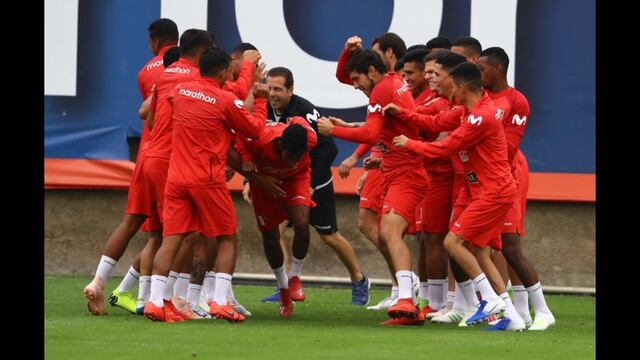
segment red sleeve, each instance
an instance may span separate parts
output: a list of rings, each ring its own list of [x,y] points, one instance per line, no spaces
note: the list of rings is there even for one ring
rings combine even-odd
[[[346,70],[346,66],[352,55],[343,49],[341,54],[338,60],[336,72],[336,78],[342,83],[349,85],[353,85],[353,83],[349,76],[348,72]]]
[[[153,113],[157,112],[156,111],[157,101],[157,87],[155,86],[153,86],[152,90],[151,99],[149,107],[149,111]]]
[[[511,118],[506,120],[503,124],[508,147],[508,160],[511,162],[516,154],[525,131],[525,127],[530,115],[530,110],[528,102],[524,99],[518,99],[513,105],[511,112]]]
[[[137,81],[139,89],[143,99],[143,102],[147,97],[147,96],[144,85],[143,77],[142,73],[140,73],[137,78]]]
[[[240,136],[236,135],[236,140],[234,143],[234,147],[239,154],[241,158],[242,161],[254,161],[254,157],[252,153],[251,153],[247,144],[245,143],[246,139],[242,136]]]
[[[244,107],[242,100],[230,96],[225,98],[225,110],[228,117],[229,126],[236,131],[245,136],[252,139],[256,139],[259,138],[264,129],[266,122],[266,109],[264,115],[260,117],[259,110],[257,115],[250,114]]]
[[[372,147],[372,145],[368,144],[360,144],[356,149],[354,152],[358,157],[358,158],[362,158]]]
[[[267,103],[266,99],[262,98],[258,98],[254,100],[254,104],[252,114],[256,117],[257,117],[261,119],[266,119],[267,115]]]
[[[468,119],[445,138],[439,141],[428,143],[413,140],[409,139],[405,147],[415,153],[424,157],[435,158],[449,157],[459,149],[466,149],[474,145],[482,139],[486,132],[490,129],[490,125],[482,122],[490,120],[486,119],[475,124]]]
[[[382,114],[382,107],[391,102],[391,97],[394,91],[390,88],[390,82],[383,84],[378,84],[373,90],[370,96],[370,101],[367,110],[365,125],[358,128],[354,128],[334,127],[332,133],[333,136],[353,142],[375,145],[385,124],[386,119]]]
[[[232,82],[225,82],[223,89],[232,92],[236,96],[241,99],[245,99],[247,96],[250,88],[252,84],[252,80],[254,69],[254,64],[249,61],[244,61],[241,68],[238,78]]]
[[[415,112],[410,112],[405,109],[401,109],[397,116],[402,119],[413,125],[419,129],[433,133],[437,133],[441,132],[454,130],[460,126],[460,118],[467,112],[463,106],[458,106],[449,111],[442,111],[435,115],[428,115]]]

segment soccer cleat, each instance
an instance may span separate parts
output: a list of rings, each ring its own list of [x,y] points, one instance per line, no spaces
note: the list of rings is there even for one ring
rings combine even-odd
[[[164,302],[164,307],[170,311],[175,315],[185,320],[189,320],[191,317],[189,314],[189,308],[188,304],[184,301],[174,297],[173,300],[169,300],[165,299]],[[180,310],[173,301],[178,301],[181,307]]]
[[[229,302],[234,309],[235,310],[240,314],[241,314],[246,317],[252,315],[252,313],[242,305],[235,299],[228,299]]]
[[[555,317],[550,313],[536,313],[532,325],[527,329],[529,330],[538,331],[542,331],[547,329],[555,324]]]
[[[111,294],[109,298],[109,302],[112,306],[116,306],[135,314],[137,311],[137,302],[135,297],[132,293],[119,291],[117,288]]]
[[[300,278],[296,276],[290,278],[288,283],[290,294],[291,300],[297,302],[303,302],[306,298],[306,296],[304,292]]]
[[[456,309],[449,311],[444,314],[436,316],[431,317],[431,322],[438,323],[458,323],[464,318],[465,314],[464,312],[457,309]],[[426,316],[430,315],[432,314],[426,314],[428,315]]]
[[[363,306],[368,304],[370,300],[369,289],[370,291],[371,284],[367,276],[363,274],[364,278],[358,282],[352,282],[352,305],[363,305]]]
[[[495,315],[503,311],[506,305],[502,299],[498,298],[498,301],[493,302],[489,303],[485,300],[480,301],[476,313],[466,320],[466,325],[474,325],[481,322],[485,321],[489,315]]]
[[[412,319],[410,318],[405,317],[393,318],[387,320],[380,323],[382,325],[388,326],[409,325],[423,325],[425,321],[425,318],[421,315],[419,314],[418,316]]]
[[[209,312],[209,306],[205,300],[201,298],[200,300],[199,307],[205,311],[205,312]]]
[[[212,316],[197,305],[193,306],[190,306],[189,313],[191,321],[192,320],[199,320],[212,319]]]
[[[94,315],[105,315],[104,306],[104,284],[101,279],[96,277],[85,287],[83,291],[84,295],[88,301],[87,306],[88,310]]]
[[[397,298],[393,299],[390,297],[386,297],[377,304],[372,306],[368,306],[367,309],[370,310],[385,310],[396,304],[396,303],[398,299]]]
[[[420,309],[420,316],[421,316],[426,319],[426,315],[437,312],[431,308],[431,307],[427,305],[427,306]]]
[[[435,312],[426,314],[426,319],[430,319],[444,315],[451,311],[452,309],[453,304],[449,302],[447,302],[445,306],[441,309]]]
[[[281,317],[288,318],[290,317],[293,311],[293,303],[291,298],[289,289],[281,289],[279,292],[279,303],[280,301],[279,313]]]
[[[263,302],[279,302],[280,298],[280,290],[279,288],[275,288],[277,289],[270,295],[260,300]]]
[[[460,327],[468,327],[467,320],[473,316],[477,312],[477,308],[469,308],[464,314],[458,325]]]
[[[209,301],[208,304],[210,308],[209,313],[212,317],[219,319],[224,319],[230,322],[241,322],[245,320],[245,317],[234,310],[232,306],[228,303],[224,306],[219,305],[214,301]]]
[[[185,321],[183,318],[175,314],[166,306],[168,301],[166,299],[162,307],[158,307],[150,301],[147,302],[144,309],[144,316],[153,321],[172,323]]]
[[[419,309],[417,307],[413,302],[412,298],[406,298],[402,299],[399,299],[396,304],[390,307],[387,311],[389,317],[394,318],[407,317],[405,318],[413,319],[417,318],[420,313]]]
[[[144,299],[140,298],[138,298],[136,302],[136,314],[140,315],[144,315],[144,309],[146,301]]]
[[[533,321],[530,314],[527,312],[528,313],[520,314],[519,314],[522,319],[524,320],[526,328],[528,328],[532,325]]]
[[[418,297],[417,300],[417,306],[422,309],[422,308],[429,306],[429,300],[427,299],[421,298],[423,297]]]
[[[526,327],[524,321],[521,319],[510,319],[506,317],[503,317],[499,319],[491,322],[490,323],[491,326],[481,330],[488,331],[524,331]]]

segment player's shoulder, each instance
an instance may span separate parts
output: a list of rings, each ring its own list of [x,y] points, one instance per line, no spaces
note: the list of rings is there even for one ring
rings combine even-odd
[[[512,87],[512,94],[513,104],[515,105],[519,105],[529,107],[529,103],[528,100],[524,94],[515,88]]]

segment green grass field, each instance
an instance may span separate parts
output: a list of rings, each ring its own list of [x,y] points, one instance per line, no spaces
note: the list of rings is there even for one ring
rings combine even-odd
[[[386,313],[350,305],[351,294],[349,289],[306,288],[307,302],[294,304],[294,313],[291,319],[279,319],[276,303],[260,303],[260,298],[271,293],[274,287],[254,286],[234,286],[236,297],[254,314],[241,324],[231,324],[222,320],[197,321],[175,324],[154,323],[144,318],[107,305],[108,316],[96,317],[88,313],[82,291],[90,277],[45,276],[45,354],[47,359],[257,359],[384,359],[405,360],[418,358],[443,359],[595,359],[595,298],[579,296],[547,296],[547,300],[557,319],[556,326],[545,332],[485,332],[475,328],[462,328],[452,325],[427,323],[423,326],[405,327],[384,327],[377,323],[387,319]],[[386,296],[388,291],[372,290],[372,303]],[[121,278],[111,278],[107,287],[109,291],[118,284]]]

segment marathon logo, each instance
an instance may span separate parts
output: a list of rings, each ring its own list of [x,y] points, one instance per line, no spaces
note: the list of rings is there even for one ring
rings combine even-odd
[[[171,67],[164,70],[165,73],[173,73],[186,74],[190,74],[191,69],[185,68],[175,67]]]
[[[212,97],[205,95],[202,91],[198,92],[193,91],[186,89],[179,89],[178,94],[186,97],[190,97],[194,99],[206,102],[211,104],[215,104],[216,103],[216,99]]]
[[[476,172],[470,172],[466,174],[466,178],[469,183],[472,184],[479,184],[479,182],[476,174],[474,173]]]
[[[401,96],[402,94],[406,93],[409,89],[408,85],[405,81],[402,86],[398,89],[396,91],[397,95]]]
[[[159,60],[155,62],[147,65],[146,68],[147,71],[152,69],[163,65],[163,60]]]

